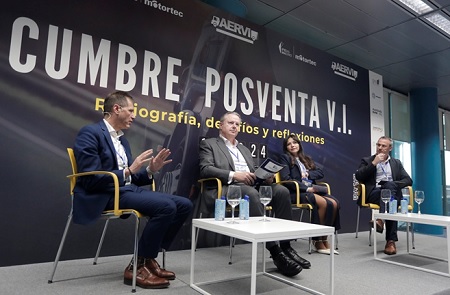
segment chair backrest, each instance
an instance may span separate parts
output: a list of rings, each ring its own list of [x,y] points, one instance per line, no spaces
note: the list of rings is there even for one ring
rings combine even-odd
[[[366,189],[365,184],[360,183],[356,178],[354,173],[353,175],[353,200],[357,201],[359,197],[361,199],[361,203],[359,206],[363,207],[367,207],[373,209],[379,209],[379,205],[377,204],[370,203],[366,203]]]
[[[73,149],[71,148],[67,148],[67,150],[69,157],[72,169],[72,174],[76,174],[77,172],[77,166]],[[72,177],[71,179],[70,177],[70,192],[72,195],[76,182],[76,177]]]
[[[352,193],[353,199],[354,201],[358,200],[358,199],[361,194],[361,187],[359,182],[356,178],[354,173],[353,175],[353,195]]]
[[[412,186],[406,186],[408,187],[404,187],[407,188],[409,191],[409,206],[408,210],[412,212],[414,208],[414,199],[413,190]]]
[[[278,171],[275,175],[275,183],[279,183],[281,181],[281,177],[279,172]]]

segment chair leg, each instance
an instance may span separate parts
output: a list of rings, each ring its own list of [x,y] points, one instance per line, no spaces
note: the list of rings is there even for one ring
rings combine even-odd
[[[374,222],[373,221],[373,226],[370,228],[369,233],[369,246],[372,246],[372,232],[374,232],[373,237],[375,240],[376,236],[376,230],[375,232],[376,225],[376,221],[374,220],[374,216],[373,212],[374,214],[373,208],[371,211],[371,218]]]
[[[105,225],[103,229],[102,235],[97,249],[93,264],[96,265],[97,263],[98,258],[101,250],[105,235],[106,235],[107,228],[109,223],[109,219],[107,219],[105,223]]]
[[[134,240],[133,259],[133,270],[132,289],[132,293],[135,293],[136,291],[136,279],[137,274],[138,254],[138,244],[139,236],[138,238],[139,232],[139,227],[140,221],[138,216],[134,214],[133,214],[136,220],[135,225],[135,236]]]
[[[335,250],[338,250],[338,232],[339,231],[335,230]]]
[[[311,236],[308,241],[309,241],[309,250],[308,254],[311,254],[312,252],[312,241]],[[312,223],[312,210],[309,210],[309,222]],[[302,209],[302,213],[303,215],[303,211]]]
[[[357,213],[356,228],[356,233],[355,238],[358,238],[359,225],[360,215],[360,208],[361,207],[357,206]]]
[[[71,208],[67,221],[63,235],[58,249],[54,263],[52,272],[48,281],[48,283],[52,283],[60,257],[66,238],[68,232],[72,221],[73,216],[72,214],[72,210]]]
[[[231,237],[230,238],[229,254],[229,263],[227,264],[231,265],[232,263],[232,249],[234,246],[235,238]]]
[[[414,224],[412,223],[411,222],[410,227],[412,242],[412,249],[415,249],[415,245],[414,232]]]

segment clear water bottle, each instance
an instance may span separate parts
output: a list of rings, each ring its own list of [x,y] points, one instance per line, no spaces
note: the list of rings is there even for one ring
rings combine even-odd
[[[250,219],[249,218],[249,197],[250,196],[246,195],[240,200],[239,209],[239,219],[246,220]]]
[[[397,213],[398,208],[397,205],[397,201],[392,195],[389,203],[389,213],[393,214]]]
[[[401,212],[402,214],[406,214],[408,211],[408,203],[406,199],[404,197],[401,201]]]
[[[216,199],[215,202],[215,214],[214,216],[216,221],[223,221],[225,218],[225,214],[226,200],[225,196],[223,196],[219,199]]]

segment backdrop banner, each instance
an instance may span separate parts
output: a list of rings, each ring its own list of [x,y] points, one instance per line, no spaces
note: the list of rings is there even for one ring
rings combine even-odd
[[[294,132],[302,142],[305,150],[323,169],[333,195],[340,199],[342,232],[354,231],[357,209],[352,198],[352,175],[359,165],[360,158],[370,154],[370,111],[369,72],[365,69],[198,1],[144,0],[103,1],[71,0],[62,1],[50,0],[34,1],[16,0],[2,4],[0,15],[0,88],[2,105],[0,109],[1,161],[0,177],[1,223],[0,266],[53,261],[70,208],[69,180],[65,177],[72,172],[65,148],[72,147],[79,128],[102,118],[103,97],[115,90],[128,91],[135,99],[136,118],[130,130],[125,131],[135,157],[145,149],[164,147],[171,149],[173,162],[162,169],[156,177],[158,190],[184,196],[196,203],[198,195],[198,143],[202,138],[218,136],[218,123],[221,115],[227,111],[236,111],[242,115],[242,124],[238,140],[249,147],[258,163],[268,157],[276,159],[282,152],[282,139]],[[72,226],[61,259],[93,257],[103,225],[101,221],[92,226]],[[127,220],[111,224],[101,255],[120,255],[132,252],[132,221]],[[186,249],[190,247],[191,220],[184,225],[172,249]]]

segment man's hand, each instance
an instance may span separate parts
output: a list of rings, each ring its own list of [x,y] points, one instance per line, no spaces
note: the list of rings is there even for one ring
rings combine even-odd
[[[150,161],[151,157],[151,156],[153,153],[153,149],[150,149],[145,151],[138,156],[137,156],[133,162],[129,167],[130,172],[134,174],[135,173],[137,173],[146,162]]]
[[[134,162],[130,165],[129,170],[130,168],[131,173],[137,173],[146,162],[150,162],[148,164],[149,170],[153,173],[155,173],[165,165],[171,162],[173,160],[166,160],[171,154],[170,150],[164,148],[159,151],[156,157],[152,156],[153,152],[153,148],[145,151],[135,158]]]
[[[375,157],[373,161],[372,162],[375,167],[378,163],[386,161],[386,160],[388,157],[388,155],[383,153],[378,153]]]
[[[250,172],[245,172],[237,171],[239,172],[235,172],[233,178],[234,181],[243,183],[247,185],[253,185],[256,178],[255,174]]]
[[[172,162],[172,159],[167,160],[171,153],[169,149],[165,148],[162,148],[155,157],[151,157],[150,160],[148,167],[149,169],[152,173],[156,173],[158,171],[164,166],[169,163]]]
[[[272,176],[268,178],[265,180],[265,183],[269,185],[273,183],[274,181],[274,176]]]

